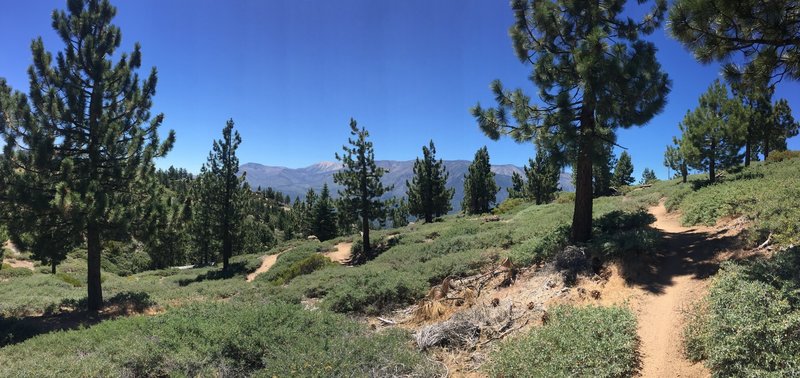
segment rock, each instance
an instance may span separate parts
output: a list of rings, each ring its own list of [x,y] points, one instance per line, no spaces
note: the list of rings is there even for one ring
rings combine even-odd
[[[309,235],[307,238],[307,240],[312,241],[319,241],[319,239],[314,235]]]
[[[484,222],[496,222],[500,221],[500,217],[496,215],[492,215],[494,216],[491,216],[484,218]]]

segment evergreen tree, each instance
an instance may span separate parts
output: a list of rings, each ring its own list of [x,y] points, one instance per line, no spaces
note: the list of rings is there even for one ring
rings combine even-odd
[[[358,216],[348,208],[349,201],[343,200],[342,198],[338,198],[334,201],[337,217],[337,229],[340,235],[344,236],[351,235],[357,231],[358,227]]]
[[[306,193],[303,204],[301,207],[301,214],[299,214],[301,231],[302,235],[306,237],[312,235],[319,236],[314,234],[315,211],[317,200],[317,195],[313,188],[309,188]]]
[[[394,197],[387,201],[387,216],[386,223],[391,222],[391,227],[397,228],[405,226],[409,224],[408,218],[410,216],[408,204],[404,197],[398,198]]]
[[[359,218],[363,245],[363,256],[354,256],[354,260],[369,260],[374,257],[369,235],[371,222],[384,218],[385,203],[380,198],[393,188],[384,186],[381,182],[381,177],[388,171],[375,165],[373,146],[371,142],[367,140],[369,134],[365,128],[358,129],[355,119],[350,119],[351,136],[348,140],[349,146],[343,146],[344,153],[335,155],[336,159],[342,162],[343,168],[334,174],[334,182],[344,187],[339,192],[344,210],[353,214]]]
[[[522,176],[517,172],[513,172],[511,177],[512,185],[507,188],[508,198],[526,198],[525,189],[525,182]]]
[[[217,214],[219,214],[218,206],[219,202],[217,195],[218,182],[216,182],[217,178],[209,172],[207,165],[204,164],[199,175],[193,184],[192,192],[193,198],[193,205],[191,226],[193,243],[196,251],[195,262],[203,265],[207,265],[211,264],[216,253],[220,247],[217,237],[217,233],[219,229]]]
[[[619,188],[630,185],[634,182],[633,173],[634,168],[632,163],[631,158],[627,151],[623,151],[620,156],[614,169],[614,173],[612,181],[612,186]]]
[[[229,119],[222,131],[222,139],[214,141],[212,149],[207,160],[208,170],[215,179],[210,181],[216,184],[216,192],[215,197],[218,223],[216,233],[217,237],[221,242],[221,254],[224,272],[228,270],[230,257],[234,254],[234,239],[239,235],[243,219],[242,211],[245,189],[243,185],[244,177],[238,177],[239,161],[236,155],[236,151],[241,142],[241,138],[238,132],[234,130],[234,121]]]
[[[532,64],[530,79],[539,90],[540,104],[532,104],[530,98],[522,90],[506,91],[498,80],[491,85],[499,107],[484,109],[478,104],[471,110],[481,129],[493,140],[506,133],[517,141],[535,141],[537,147],[575,158],[572,162],[576,176],[576,195],[571,237],[576,243],[590,240],[592,227],[592,159],[599,143],[614,143],[614,129],[645,124],[664,107],[670,83],[656,59],[656,46],[640,38],[653,32],[660,24],[666,9],[666,1],[658,0],[650,13],[639,23],[622,16],[625,0],[604,0],[592,2],[578,2],[571,0],[532,1],[513,0],[511,4],[516,21],[510,32],[517,56],[523,64]]]
[[[617,160],[613,153],[613,145],[609,143],[598,143],[597,150],[598,150],[592,160],[593,164],[593,168],[592,173],[594,185],[594,196],[599,197],[611,194],[611,189],[613,178],[612,171],[617,162]]]
[[[436,152],[434,144],[431,140],[428,147],[423,146],[423,159],[416,158],[413,169],[413,177],[411,183],[406,180],[409,213],[420,219],[424,218],[426,223],[432,222],[434,218],[445,214],[452,209],[451,203],[455,190],[446,188],[446,183],[449,175],[441,159],[437,161],[435,156]]]
[[[681,175],[683,183],[686,183],[688,178],[688,166],[686,160],[680,147],[681,141],[677,138],[673,138],[673,145],[667,145],[664,158],[664,164],[668,169],[672,170]]]
[[[20,120],[6,136],[6,156],[18,177],[9,180],[17,193],[33,189],[25,184],[35,182],[52,195],[51,208],[43,209],[46,214],[58,213],[60,220],[84,232],[87,249],[87,273],[88,309],[95,312],[102,307],[101,262],[104,236],[112,231],[124,232],[138,201],[137,183],[141,177],[153,173],[153,159],[166,155],[175,140],[173,132],[163,144],[159,140],[157,131],[163,120],[161,113],[151,118],[150,109],[157,81],[155,67],[147,78],[141,80],[136,72],[141,66],[140,46],[136,44],[130,54],[118,53],[121,40],[120,29],[111,22],[117,11],[107,0],[70,0],[67,12],[55,11],[52,16],[54,29],[65,45],[64,51],[57,54],[55,61],[40,38],[32,42],[33,64],[29,70],[30,85],[29,100],[34,114],[26,121]],[[16,154],[21,151],[35,151],[35,162]],[[17,204],[29,203],[24,195],[14,199]],[[111,58],[118,57],[116,64]]]
[[[724,66],[727,77],[740,75],[745,71],[773,76],[778,82],[785,76],[795,80],[800,79],[800,16],[796,0],[773,0],[769,1],[749,0],[676,0],[669,11],[669,22],[671,34],[693,52],[696,58],[703,63],[715,61],[731,61],[733,56],[740,52],[745,61],[744,68],[731,63]]]
[[[790,107],[786,99],[779,99],[772,107],[761,134],[761,150],[766,160],[772,150],[787,150],[787,139],[797,136],[800,129],[800,124],[794,118]]]
[[[319,197],[314,204],[313,213],[313,227],[312,231],[314,235],[318,237],[320,241],[323,241],[331,239],[337,236],[337,218],[334,204],[330,196],[328,185],[325,183]]]
[[[560,174],[558,166],[554,163],[549,155],[541,149],[536,152],[535,159],[529,159],[529,166],[524,167],[524,172],[527,179],[524,192],[527,198],[531,199],[538,205],[551,202],[555,197],[555,193],[560,189],[558,188]]]
[[[769,122],[769,117],[771,110],[771,100],[773,88],[768,85],[769,79],[769,75],[765,74],[748,74],[748,80],[739,80],[733,79],[729,80],[734,98],[732,101],[736,101],[741,105],[732,107],[739,113],[735,115],[738,119],[737,122],[741,122],[743,128],[744,156],[744,165],[749,166],[752,159],[757,159],[758,151],[758,142],[761,134],[765,132]]]
[[[641,184],[651,184],[657,181],[658,181],[657,177],[654,171],[648,168],[645,168],[642,175]]]
[[[488,213],[493,205],[496,201],[496,194],[499,190],[496,184],[489,160],[489,156],[487,148],[485,146],[477,151],[465,177],[464,188],[464,197],[462,201],[462,208],[465,213],[470,214],[477,214]]]
[[[717,79],[700,98],[699,105],[694,111],[688,112],[684,120],[679,126],[683,133],[681,147],[688,164],[695,169],[708,170],[710,182],[715,182],[718,169],[724,169],[734,166],[742,160],[739,152],[743,144],[742,124],[736,116],[739,103],[731,100],[728,96],[726,87]]]

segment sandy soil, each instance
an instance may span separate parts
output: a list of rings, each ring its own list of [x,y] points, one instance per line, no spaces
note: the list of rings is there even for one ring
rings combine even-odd
[[[342,264],[346,264],[350,260],[351,256],[351,252],[352,242],[343,242],[335,245],[336,251],[322,253],[332,261]]]
[[[664,234],[665,243],[662,250],[657,255],[651,266],[644,266],[645,273],[634,279],[634,286],[644,292],[638,306],[639,334],[641,340],[642,366],[642,377],[708,377],[711,373],[700,363],[692,363],[684,357],[682,331],[684,327],[684,315],[691,305],[704,296],[708,285],[708,278],[715,273],[718,267],[717,254],[731,245],[733,236],[719,228],[699,227],[688,228],[681,226],[678,214],[668,214],[663,203],[648,210],[657,218],[653,226]]]
[[[280,253],[275,253],[277,254],[262,256],[262,263],[260,267],[255,271],[247,275],[246,280],[247,282],[251,282],[259,275],[269,270],[275,263]]]

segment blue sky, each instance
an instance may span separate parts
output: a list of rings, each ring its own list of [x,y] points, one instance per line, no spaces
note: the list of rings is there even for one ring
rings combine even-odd
[[[197,172],[228,118],[234,119],[243,139],[239,152],[240,161],[296,167],[332,159],[348,136],[348,123],[351,116],[370,131],[378,159],[410,160],[419,154],[422,145],[433,138],[440,157],[447,159],[471,159],[477,149],[487,144],[493,164],[523,164],[535,153],[531,144],[517,144],[509,140],[491,141],[481,133],[467,110],[479,100],[484,106],[494,104],[488,85],[494,79],[501,79],[507,87],[523,87],[533,96],[536,90],[527,79],[530,69],[515,58],[507,32],[513,18],[506,0],[427,0],[393,1],[351,0],[323,1],[301,0],[247,0],[225,1],[200,0],[114,1],[119,10],[115,22],[123,31],[122,51],[129,51],[137,40],[142,44],[144,67],[157,66],[160,76],[153,111],[166,113],[165,129],[175,129],[178,141],[172,153],[157,164],[163,168],[173,164]],[[663,149],[678,132],[677,124],[719,73],[718,65],[700,66],[683,47],[660,30],[650,37],[659,49],[658,58],[674,83],[665,111],[643,127],[620,131],[618,142],[632,154],[637,180],[646,166],[654,169],[661,178],[667,175],[662,163]],[[65,8],[65,1],[43,0],[24,2],[2,0],[7,11],[0,13],[2,55],[0,73],[13,87],[27,92],[26,68],[31,64],[30,41],[40,35],[51,52],[63,48],[50,25],[51,10]],[[799,119],[800,96],[797,82],[782,82],[775,98],[786,97]],[[790,148],[800,149],[799,139],[790,140]]]

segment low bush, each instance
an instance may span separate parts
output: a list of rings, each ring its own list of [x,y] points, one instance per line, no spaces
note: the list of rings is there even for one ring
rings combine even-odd
[[[16,268],[9,266],[11,265],[4,264],[2,269],[0,269],[0,279],[7,279],[30,276],[35,273],[31,270],[26,268],[20,267]]]
[[[276,303],[251,305],[229,303],[219,304],[193,305],[153,317],[131,317],[108,321],[86,329],[43,335],[0,350],[0,376],[128,376],[149,377],[172,376],[337,376],[434,376],[440,374],[436,367],[410,347],[407,334],[400,330],[372,333],[359,323],[326,311],[306,311],[300,306]]]
[[[771,152],[769,156],[764,160],[769,163],[778,162],[786,160],[800,158],[800,151],[795,151],[788,150],[784,151],[775,151]]]
[[[83,286],[83,284],[81,280],[65,272],[56,272],[56,277],[62,281],[73,286],[74,287],[79,287]]]
[[[639,365],[637,350],[638,346],[636,317],[628,310],[620,307],[556,307],[550,315],[550,321],[541,327],[535,328],[525,335],[503,342],[499,348],[492,353],[486,369],[490,376],[503,377],[572,377],[581,376],[604,377],[628,377],[636,375]]]
[[[713,282],[706,300],[699,306],[684,331],[687,355],[696,360],[703,359],[715,376],[795,376],[800,369],[800,275],[800,250],[793,249],[779,253],[771,259],[738,264],[732,263],[725,264]]]
[[[491,211],[493,215],[494,214],[498,215],[511,213],[514,211],[519,209],[522,205],[526,203],[525,199],[519,198],[507,198]]]
[[[316,253],[303,259],[295,262],[286,269],[281,270],[280,273],[273,276],[275,277],[271,282],[277,285],[282,285],[301,275],[309,274],[318,270],[337,265],[338,264],[332,262],[328,257]]]

